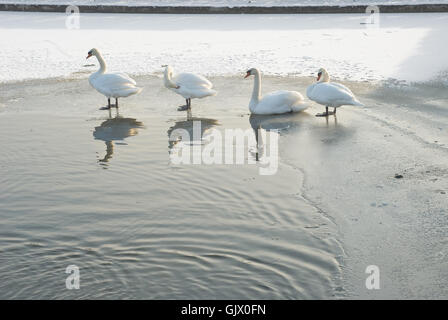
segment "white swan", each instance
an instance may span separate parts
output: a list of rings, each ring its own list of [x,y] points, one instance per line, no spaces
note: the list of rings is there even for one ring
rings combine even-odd
[[[297,112],[305,110],[308,107],[304,105],[303,97],[299,92],[293,91],[287,91],[283,90],[270,93],[264,96],[261,96],[261,76],[259,70],[255,68],[252,68],[247,71],[246,78],[254,74],[254,86],[251,100],[250,101],[249,108],[252,114],[279,114],[291,112]]]
[[[108,98],[108,106],[100,109],[110,109],[111,107],[110,98],[115,98],[116,102],[114,107],[118,108],[118,98],[125,97],[138,93],[143,89],[136,86],[136,82],[125,73],[106,73],[107,68],[104,60],[98,49],[93,48],[88,53],[86,60],[92,56],[96,57],[100,65],[100,69],[89,77],[89,84]]]
[[[359,102],[350,89],[343,85],[338,83],[330,82],[330,78],[328,72],[324,68],[320,68],[318,72],[317,82],[307,88],[307,95],[309,99],[314,101],[326,107],[326,113],[317,114],[316,116],[327,116],[332,114],[336,114],[336,108],[344,105],[365,106],[360,102]],[[329,113],[328,109],[329,107],[333,107],[334,111]]]
[[[173,68],[168,65],[164,65],[161,67],[165,67],[164,74],[164,83],[165,87],[175,92],[180,95],[186,99],[186,105],[178,108],[178,110],[185,110],[191,108],[191,99],[198,98],[202,98],[216,95],[217,91],[213,90],[213,84],[207,79],[203,76],[191,73],[181,73],[173,77]]]

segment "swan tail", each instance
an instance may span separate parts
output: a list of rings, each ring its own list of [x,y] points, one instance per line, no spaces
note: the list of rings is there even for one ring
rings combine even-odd
[[[355,100],[352,105],[357,106],[363,107],[366,106],[362,103],[356,100]]]
[[[210,89],[206,89],[208,90],[197,91],[199,92],[194,92],[192,95],[193,98],[200,98],[200,99],[211,96],[216,96],[218,92],[216,90]]]
[[[131,95],[137,94],[141,92],[143,88],[141,87],[132,87],[124,89],[119,93],[125,97],[127,97]]]
[[[292,112],[300,112],[305,110],[309,107],[308,106],[305,102],[302,101],[302,102],[296,104],[291,107]]]

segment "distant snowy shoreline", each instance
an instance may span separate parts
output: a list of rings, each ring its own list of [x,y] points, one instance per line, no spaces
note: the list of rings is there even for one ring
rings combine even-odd
[[[162,64],[171,64],[175,69],[187,72],[195,72],[210,76],[229,75],[240,75],[250,67],[258,67],[265,75],[282,76],[314,76],[318,68],[324,66],[335,79],[372,82],[392,79],[411,81],[434,81],[447,84],[448,57],[440,53],[441,40],[448,29],[448,21],[445,13],[381,14],[381,25],[377,28],[370,28],[366,22],[366,14],[274,15],[222,15],[218,20],[215,15],[135,14],[119,14],[87,13],[80,15],[80,29],[66,29],[66,13],[0,12],[0,82],[57,77],[86,78],[96,67],[86,65],[85,58],[88,50],[94,47],[101,49],[111,68],[117,71],[125,71],[132,75],[160,74]]]

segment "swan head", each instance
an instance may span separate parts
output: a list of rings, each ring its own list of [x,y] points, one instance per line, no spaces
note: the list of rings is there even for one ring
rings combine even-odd
[[[173,74],[173,68],[169,65],[162,65],[161,67],[165,68],[165,74],[169,76],[171,78]]]
[[[163,65],[161,66],[165,68],[164,75],[164,83],[165,87],[170,88],[179,89],[180,87],[179,85],[175,84],[172,80],[173,74],[173,70],[171,66],[167,65]]]
[[[254,75],[259,74],[259,73],[258,69],[254,68],[249,69],[246,73],[246,74],[244,78],[246,78],[252,75]]]
[[[330,78],[328,73],[325,68],[321,68],[318,70],[317,81],[318,82],[328,82]]]
[[[98,56],[99,54],[99,53],[98,49],[95,48],[91,49],[88,53],[88,54],[86,58],[87,59],[93,56]]]

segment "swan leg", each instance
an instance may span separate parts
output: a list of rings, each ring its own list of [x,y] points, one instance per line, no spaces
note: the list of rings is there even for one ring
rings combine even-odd
[[[334,109],[333,114],[336,115],[336,112],[337,108],[335,106]]]
[[[329,114],[328,109],[328,105],[326,108],[326,112],[322,113],[320,113],[316,114],[316,117],[327,117]]]
[[[330,107],[326,106],[326,112],[324,113],[316,114],[317,117],[329,117],[327,116],[335,114],[335,111],[333,112],[329,112],[328,109]],[[335,109],[336,111],[336,108],[334,108]]]
[[[115,106],[118,110],[118,98],[115,98],[116,103]]]
[[[110,110],[111,107],[110,98],[108,98],[108,106],[106,107],[101,107],[100,110]]]
[[[191,98],[189,98],[188,101],[188,109],[191,109]]]
[[[178,107],[178,111],[184,111],[189,109],[189,99],[186,99],[186,105],[185,105]]]

